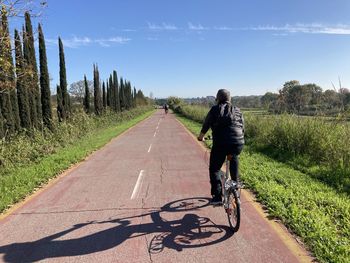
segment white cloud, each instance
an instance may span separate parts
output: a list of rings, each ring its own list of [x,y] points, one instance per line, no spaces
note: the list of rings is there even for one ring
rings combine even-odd
[[[205,27],[200,24],[195,25],[190,22],[189,21],[188,26],[189,30],[200,31],[208,30],[211,28]]]
[[[124,29],[121,31],[126,32],[135,32],[138,30],[134,29]]]
[[[174,30],[178,30],[178,27],[174,26],[176,25],[170,24],[164,23],[164,22],[161,24],[160,25],[148,22],[147,25],[148,23],[148,29],[151,30],[160,31],[165,30],[170,31]]]
[[[272,31],[288,33],[296,33],[319,34],[323,34],[346,35],[350,35],[350,25],[346,25],[340,24],[331,26],[317,23],[307,24],[298,23],[293,25],[287,24],[283,26],[269,26],[271,25],[253,27],[249,28],[250,30],[265,31]]]
[[[233,28],[225,26],[221,26],[217,27],[214,27],[215,30],[224,31],[232,31],[233,29]]]
[[[124,44],[132,40],[130,38],[120,37],[121,36],[106,38],[94,39],[87,37],[77,37],[75,36],[71,38],[62,39],[62,41],[65,47],[70,48],[78,48],[82,46],[85,46],[97,44],[101,46],[102,47],[109,47],[114,44]],[[46,42],[50,45],[56,45],[58,44],[58,40],[56,39],[46,39]]]

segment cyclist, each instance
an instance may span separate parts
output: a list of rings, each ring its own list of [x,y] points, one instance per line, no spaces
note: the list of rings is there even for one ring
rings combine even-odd
[[[230,162],[230,169],[231,179],[238,182],[239,178],[238,170],[239,162],[238,157],[243,148],[244,142],[244,120],[239,108],[232,106],[231,101],[230,92],[225,89],[220,89],[217,93],[216,100],[217,104],[211,108],[207,115],[198,138],[199,141],[202,141],[207,131],[211,128],[213,137],[213,144],[210,156],[209,173],[210,177],[212,201],[211,202],[213,205],[222,204],[221,168],[227,155],[232,155],[232,159]]]
[[[164,104],[165,115],[166,113],[167,115],[169,108],[170,107],[166,104]]]

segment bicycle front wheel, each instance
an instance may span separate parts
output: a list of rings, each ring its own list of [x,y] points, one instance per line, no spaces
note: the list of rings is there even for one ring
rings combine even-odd
[[[228,207],[226,210],[228,218],[229,224],[233,232],[237,232],[240,226],[241,209],[240,206],[240,200],[236,191],[232,189],[228,193]]]

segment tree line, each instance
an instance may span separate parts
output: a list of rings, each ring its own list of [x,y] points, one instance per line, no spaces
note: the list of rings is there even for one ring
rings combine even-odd
[[[35,129],[41,130],[46,129],[54,132],[55,126],[55,119],[53,115],[52,100],[44,34],[40,22],[38,26],[39,67],[38,68],[35,50],[35,40],[30,13],[25,11],[24,18],[25,22],[20,32],[15,28],[13,42],[11,38],[8,19],[8,9],[2,5],[0,21],[0,138],[22,131],[30,132]],[[141,90],[137,91],[132,86],[130,82],[117,77],[117,72],[113,71],[108,80],[101,85],[98,68],[95,64],[93,67],[94,91],[92,95],[89,89],[85,87],[83,107],[86,113],[94,113],[99,116],[109,109],[116,112],[130,109],[138,105],[147,104],[147,101]],[[59,84],[56,88],[57,119],[60,123],[70,118],[73,113],[74,96],[70,96],[67,87],[67,77],[63,41],[58,37],[59,55]],[[83,85],[88,86],[88,82],[85,75]]]
[[[350,93],[349,89],[342,87],[341,83],[339,83],[339,89],[327,90],[324,91],[321,87],[313,83],[301,84],[298,80],[293,80],[284,83],[283,87],[276,93],[268,92],[263,95],[237,96],[232,97],[233,104],[243,108],[264,108],[274,113],[285,113],[283,112],[307,115],[314,115],[319,113],[326,114],[336,114],[348,111],[350,110]]]
[[[322,88],[315,84],[300,84],[300,82],[296,80],[292,80],[285,83],[278,93],[267,92],[260,100],[262,106],[273,112],[280,113],[284,112],[311,115],[317,113],[338,113],[350,110],[350,91],[347,89],[340,86],[339,90],[327,90],[323,91]]]

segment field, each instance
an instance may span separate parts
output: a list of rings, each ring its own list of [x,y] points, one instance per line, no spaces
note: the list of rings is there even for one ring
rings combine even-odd
[[[348,124],[331,122],[316,118],[300,118],[296,116],[283,115],[277,116],[259,116],[246,112],[246,125],[247,145],[241,156],[241,172],[245,185],[255,193],[258,200],[264,204],[271,216],[280,220],[293,232],[299,236],[320,262],[350,262],[350,224],[349,171],[349,148],[350,129]],[[198,134],[200,130],[202,121],[208,110],[207,108],[188,106],[182,107],[176,110],[181,113],[178,117],[194,134]]]
[[[295,168],[307,173],[316,178],[325,182],[340,191],[344,191],[350,194],[350,123],[322,117],[302,117],[294,115],[274,115],[262,114],[262,112],[246,111],[244,114],[246,128],[245,133],[247,143],[256,150],[276,159],[287,163]],[[201,123],[204,119],[209,109],[199,106],[182,106],[177,108],[177,111],[187,118]]]

